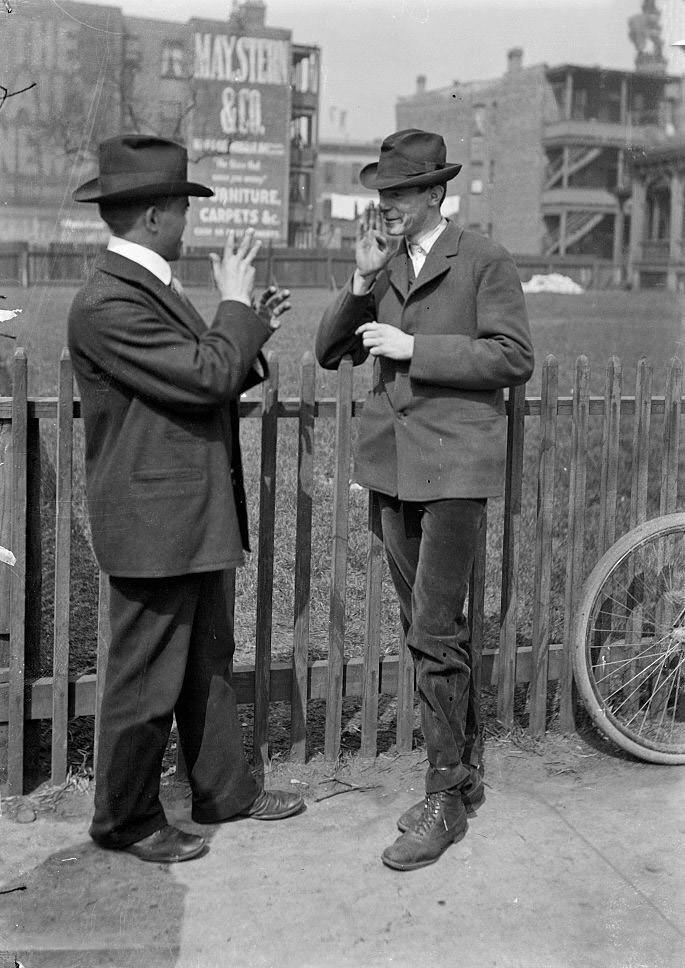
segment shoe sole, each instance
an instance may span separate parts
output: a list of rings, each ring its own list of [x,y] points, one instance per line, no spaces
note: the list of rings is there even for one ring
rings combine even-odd
[[[472,818],[477,814],[477,810],[483,805],[486,799],[485,791],[483,790],[481,797],[476,802],[465,804],[467,816]],[[407,825],[402,824],[398,820],[397,825],[398,830],[403,833],[409,829]]]
[[[467,831],[466,827],[455,835],[454,839],[444,847],[440,854],[432,858],[410,864],[405,863],[395,862],[381,855],[381,859],[384,865],[392,869],[400,871],[412,871],[436,863],[449,847],[461,841],[464,837]]]

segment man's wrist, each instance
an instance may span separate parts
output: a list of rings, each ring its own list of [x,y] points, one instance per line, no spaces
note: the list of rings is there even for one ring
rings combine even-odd
[[[374,284],[378,273],[378,269],[368,273],[363,273],[357,268],[355,271],[353,279],[353,292],[357,295],[362,295],[370,292]]]

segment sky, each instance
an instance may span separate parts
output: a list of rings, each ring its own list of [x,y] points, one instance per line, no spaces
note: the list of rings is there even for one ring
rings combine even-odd
[[[444,87],[456,80],[467,81],[500,77],[506,69],[508,49],[516,46],[524,48],[524,66],[540,63],[552,65],[571,63],[633,69],[635,51],[628,38],[628,17],[641,11],[642,0],[266,0],[266,23],[271,26],[291,28],[294,42],[320,45],[322,55],[321,137],[354,141],[380,139],[395,128],[396,97],[414,93],[417,75],[426,75],[428,89]],[[106,0],[108,5],[121,7],[126,14],[185,22],[193,16],[224,19],[230,10],[231,0],[129,0]],[[685,0],[658,0],[665,27],[672,28],[677,14],[685,27]],[[685,72],[685,53],[675,50],[672,69]],[[17,6],[30,0],[14,0]]]

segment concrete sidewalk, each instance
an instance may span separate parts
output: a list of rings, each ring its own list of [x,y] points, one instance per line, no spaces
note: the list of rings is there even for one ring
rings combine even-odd
[[[680,968],[684,963],[683,770],[613,758],[575,738],[551,737],[534,749],[504,738],[488,745],[486,767],[487,798],[463,841],[449,849],[435,865],[407,874],[388,870],[379,861],[380,852],[396,835],[395,818],[422,794],[422,751],[401,757],[381,756],[372,764],[353,759],[337,772],[349,786],[331,781],[331,769],[320,760],[301,767],[283,764],[268,779],[268,785],[303,789],[307,796],[307,812],[276,824],[243,820],[202,829],[189,822],[189,802],[180,783],[168,789],[171,821],[209,836],[210,851],[197,861],[169,866],[143,864],[130,856],[98,850],[86,835],[92,793],[74,793],[56,813],[22,824],[11,818],[19,804],[6,804],[0,823],[0,851],[5,889],[26,886],[0,896],[0,968],[17,960],[26,968],[131,968],[371,968],[433,965],[448,968]]]

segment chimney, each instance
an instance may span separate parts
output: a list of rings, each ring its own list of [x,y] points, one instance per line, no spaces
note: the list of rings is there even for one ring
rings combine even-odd
[[[519,47],[516,47],[509,50],[507,55],[508,61],[508,73],[517,73],[521,71],[523,58],[523,48]]]
[[[263,0],[244,0],[239,9],[239,16],[244,27],[247,31],[260,28],[265,27],[266,6]]]
[[[426,75],[421,74],[416,77],[416,94],[424,94],[426,89]]]

